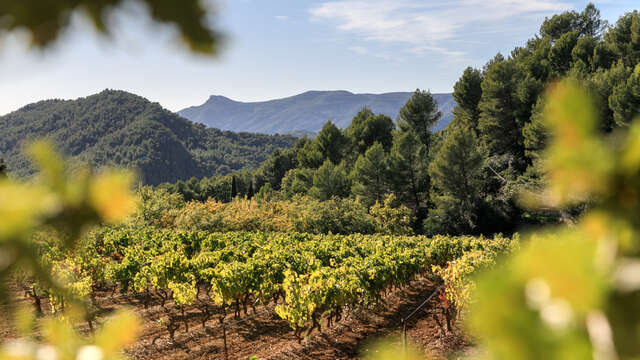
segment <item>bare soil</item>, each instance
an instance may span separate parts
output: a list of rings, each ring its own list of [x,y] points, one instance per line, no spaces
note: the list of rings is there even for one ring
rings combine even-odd
[[[180,310],[169,300],[163,308],[158,297],[153,297],[145,309],[142,299],[129,296],[112,295],[111,290],[97,294],[98,323],[105,320],[112,312],[123,307],[130,307],[144,319],[142,334],[136,344],[125,351],[131,358],[160,360],[173,359],[225,359],[224,333],[226,333],[227,359],[247,359],[254,356],[260,359],[359,359],[366,355],[369,344],[377,340],[389,337],[400,344],[402,330],[401,319],[409,314],[428,297],[437,287],[427,279],[419,279],[403,289],[394,289],[384,297],[384,302],[366,310],[346,310],[342,320],[327,329],[323,320],[323,328],[302,339],[297,339],[287,321],[280,319],[273,310],[274,304],[249,309],[246,315],[242,312],[239,318],[234,318],[232,311],[226,316],[222,327],[220,307],[211,306],[212,317],[203,325],[204,314],[195,306],[185,308],[185,315],[190,331],[185,332],[184,319]],[[407,324],[407,341],[424,351],[426,357],[438,359],[453,358],[471,348],[472,344],[457,327],[449,333],[440,328],[436,319],[443,325],[445,320],[438,309],[439,301],[436,295]],[[5,339],[16,335],[5,319],[4,310],[0,307],[0,337]],[[175,322],[179,327],[172,342],[167,327],[169,315],[179,320]],[[205,302],[206,296],[202,290],[199,299]],[[29,299],[21,297],[20,303],[30,303]],[[89,331],[85,323],[80,330]],[[43,306],[46,310],[46,301],[42,300]]]

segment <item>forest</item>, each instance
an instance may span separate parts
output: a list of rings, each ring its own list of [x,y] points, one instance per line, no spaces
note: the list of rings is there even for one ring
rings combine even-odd
[[[436,103],[429,91],[417,90],[401,110],[396,120],[364,109],[355,116],[348,127],[340,129],[329,120],[314,139],[302,138],[290,149],[277,150],[256,170],[160,185],[168,190],[182,194],[185,200],[214,200],[227,202],[236,197],[252,197],[258,193],[274,201],[306,201],[305,196],[321,201],[333,199],[350,199],[367,209],[393,195],[393,207],[402,206],[410,210],[413,232],[420,234],[478,234],[511,233],[520,228],[541,224],[571,222],[583,211],[585,205],[550,211],[525,209],[517,200],[521,193],[540,190],[545,183],[540,161],[549,134],[543,123],[544,91],[551,83],[566,77],[574,79],[587,88],[597,103],[601,132],[607,134],[628,126],[632,118],[640,109],[640,14],[636,11],[625,14],[611,27],[600,16],[599,10],[591,3],[582,12],[570,11],[546,19],[535,36],[506,56],[499,53],[481,69],[466,68],[454,88],[455,107],[453,120],[444,131],[433,132],[432,128],[440,116]]]
[[[179,116],[144,98],[122,91],[106,90],[98,94],[75,100],[48,100],[30,104],[16,111],[0,117],[0,125],[3,130],[0,140],[0,153],[4,156],[9,172],[19,177],[32,176],[33,170],[23,152],[26,141],[46,137],[54,141],[59,150],[78,162],[89,163],[96,167],[116,166],[138,170],[141,183],[156,185],[162,182],[184,180],[194,176],[201,177],[216,174],[221,175],[247,168],[255,168],[276,149],[290,147],[296,139],[290,136],[237,133],[210,128],[192,122]]]

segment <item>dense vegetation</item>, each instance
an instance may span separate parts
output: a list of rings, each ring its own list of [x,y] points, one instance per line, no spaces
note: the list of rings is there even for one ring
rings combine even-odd
[[[276,199],[291,199],[302,194],[323,200],[334,198],[357,198],[368,207],[392,194],[397,202],[411,209],[416,233],[483,234],[508,233],[525,224],[571,221],[583,210],[582,206],[550,210],[524,210],[517,203],[518,194],[524,191],[539,190],[545,181],[539,160],[549,132],[543,122],[543,90],[554,81],[568,76],[579,81],[595,96],[601,113],[599,128],[604,134],[628,125],[631,116],[640,110],[639,74],[640,70],[640,14],[636,11],[623,15],[613,26],[607,26],[594,6],[589,4],[582,12],[569,11],[546,19],[540,28],[539,34],[514,50],[508,57],[498,54],[481,69],[467,68],[453,89],[457,105],[451,124],[443,132],[434,132],[433,128],[440,116],[436,102],[429,92],[417,90],[400,111],[396,122],[387,116],[364,109],[353,118],[351,124],[343,130],[328,121],[314,140],[302,138],[290,149],[274,152],[258,170],[164,186],[190,200],[205,200],[212,197],[220,201],[229,201],[236,196],[252,196],[260,191]]]
[[[171,337],[182,324],[188,333],[188,319],[184,315],[184,307],[196,306],[203,314],[201,320],[204,325],[215,313],[222,322],[230,309],[237,318],[251,306],[274,304],[276,313],[288,321],[298,336],[304,330],[320,329],[322,320],[339,321],[345,309],[367,308],[379,303],[390,288],[406,285],[418,275],[429,272],[431,266],[443,265],[471,251],[497,255],[518,246],[516,241],[500,237],[492,239],[438,236],[431,238],[421,236],[349,235],[316,235],[297,233],[228,232],[224,233],[159,230],[152,227],[109,228],[94,231],[78,246],[72,256],[62,250],[47,236],[37,238],[42,258],[50,263],[56,275],[66,277],[71,292],[65,294],[52,290],[44,284],[30,281],[29,277],[23,277],[21,282],[34,301],[36,311],[42,313],[40,299],[49,298],[49,308],[56,312],[75,298],[96,298],[95,292],[117,285],[121,293],[134,298],[141,298],[145,307],[153,297],[161,302],[162,307],[172,307],[183,316],[168,315],[166,325]],[[216,306],[223,311],[213,311]],[[198,297],[203,292],[207,297]]]
[[[0,139],[0,152],[4,155],[9,171],[19,176],[30,175],[33,170],[22,153],[24,141],[46,136],[54,141],[61,151],[76,160],[90,163],[97,167],[109,165],[138,169],[142,182],[149,184],[158,184],[162,182],[227,173],[247,168],[255,168],[276,149],[290,147],[296,139],[288,136],[273,136],[243,133],[235,133],[213,129],[186,120],[141,97],[121,91],[106,90],[98,94],[75,100],[49,100],[31,104],[0,118],[0,126],[3,130]]]

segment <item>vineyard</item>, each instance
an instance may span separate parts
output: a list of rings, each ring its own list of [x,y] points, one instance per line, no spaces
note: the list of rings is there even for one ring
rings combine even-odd
[[[332,328],[342,321],[345,313],[361,312],[386,305],[385,296],[401,287],[408,293],[420,278],[432,285],[443,281],[431,269],[441,272],[466,254],[484,254],[491,258],[514,247],[518,241],[498,236],[492,239],[483,238],[438,236],[430,238],[422,236],[352,235],[316,235],[297,233],[230,232],[226,233],[187,232],[134,227],[121,229],[107,228],[91,232],[70,257],[56,245],[52,238],[41,234],[37,237],[43,255],[58,277],[67,280],[68,293],[58,293],[25,274],[19,277],[19,284],[30,297],[37,313],[62,311],[66,303],[84,299],[91,299],[85,328],[90,332],[101,320],[106,308],[119,304],[135,305],[145,316],[145,321],[151,321],[158,325],[151,346],[159,352],[187,336],[206,336],[214,328],[222,329],[226,348],[226,330],[239,322],[270,312],[272,316],[263,315],[263,320],[277,324],[286,323],[298,341]],[[455,303],[458,277],[445,283],[441,306]],[[165,345],[156,344],[156,339],[168,335],[169,339]]]

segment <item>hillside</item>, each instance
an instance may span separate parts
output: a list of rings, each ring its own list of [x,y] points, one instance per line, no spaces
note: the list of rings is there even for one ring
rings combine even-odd
[[[355,114],[364,107],[370,108],[374,113],[382,113],[395,118],[399,110],[411,96],[412,92],[399,92],[380,94],[356,94],[346,91],[311,91],[290,97],[262,102],[238,102],[222,96],[211,96],[203,105],[186,108],[177,113],[193,121],[205,124],[211,127],[234,131],[244,131],[273,134],[278,133],[318,132],[326,121],[330,120],[342,128],[347,127]],[[455,106],[452,94],[433,94],[443,115],[435,130],[443,129],[452,118],[452,111]]]
[[[138,169],[144,183],[151,184],[226,173],[240,169],[257,167],[276,148],[290,147],[295,141],[294,137],[229,132],[206,127],[183,118],[142,97],[122,91],[106,90],[98,94],[74,100],[46,100],[31,104],[0,118],[0,126],[3,130],[0,136],[0,153],[7,163],[8,171],[17,176],[28,176],[33,172],[27,160],[21,153],[23,142],[45,136],[53,140],[62,152],[78,161],[89,162],[95,166],[112,165]]]

